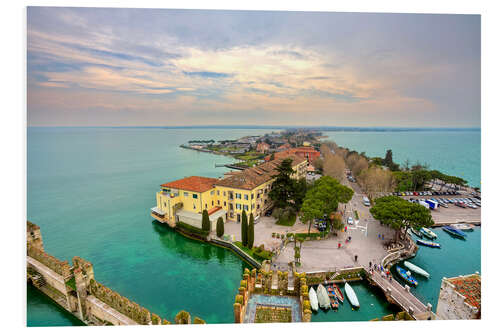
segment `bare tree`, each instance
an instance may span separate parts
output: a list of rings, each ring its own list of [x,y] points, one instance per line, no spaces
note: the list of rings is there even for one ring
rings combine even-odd
[[[393,191],[395,187],[396,183],[391,171],[377,166],[372,166],[371,168],[365,169],[360,173],[358,177],[358,181],[360,185],[368,195],[369,197],[373,198],[376,193],[384,192],[384,193]]]
[[[331,153],[325,157],[323,169],[324,170],[324,174],[332,177],[336,179],[340,182],[344,181],[346,165],[343,158],[339,155]]]

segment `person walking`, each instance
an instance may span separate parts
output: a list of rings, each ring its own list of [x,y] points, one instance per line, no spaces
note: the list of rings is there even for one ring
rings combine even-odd
[[[357,262],[358,256],[359,255],[355,255],[354,258],[355,262]]]
[[[369,265],[370,270],[372,267],[372,262],[370,260]]]

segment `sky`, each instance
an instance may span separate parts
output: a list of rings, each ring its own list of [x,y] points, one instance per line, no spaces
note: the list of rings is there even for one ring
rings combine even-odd
[[[310,126],[481,127],[480,77],[481,53],[481,19],[479,15],[387,14],[315,12],[239,11],[94,8],[27,7],[27,126],[172,126],[227,125]]]

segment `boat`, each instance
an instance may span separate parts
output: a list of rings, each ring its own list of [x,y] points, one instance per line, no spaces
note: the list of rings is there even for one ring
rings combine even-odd
[[[407,271],[402,268],[398,266],[396,266],[396,270],[403,280],[404,280],[412,286],[416,286],[418,285],[418,281],[413,277],[411,276],[411,272],[409,271]]]
[[[420,238],[424,237],[423,236],[422,233],[418,231],[413,228],[411,228],[412,233],[416,236]]]
[[[437,238],[437,235],[431,230],[427,228],[423,227],[420,230],[420,231],[425,237],[433,239]]]
[[[360,307],[360,305],[357,297],[356,294],[351,286],[346,282],[344,288],[345,286],[345,293],[348,299],[353,307]]]
[[[458,223],[453,225],[454,228],[464,231],[472,231],[474,230],[474,226],[472,224],[462,223]]]
[[[326,310],[330,308],[330,300],[328,296],[328,294],[325,288],[322,284],[319,284],[316,291],[319,304],[320,307]]]
[[[415,273],[416,273],[425,277],[428,278],[430,277],[430,274],[421,268],[408,261],[404,261],[404,266],[408,267],[407,268]]]
[[[331,307],[334,309],[338,309],[339,303],[337,297],[336,291],[335,290],[332,286],[328,286],[327,289],[328,295],[330,298]]]
[[[465,233],[457,229],[450,226],[443,226],[443,230],[452,235],[452,236],[459,237],[465,239],[466,235]]]
[[[309,291],[309,299],[311,306],[311,307],[314,311],[318,311],[319,307],[318,306],[318,300],[317,295],[313,287],[311,287]]]
[[[335,290],[336,295],[338,300],[342,303],[344,302],[344,296],[341,291],[339,287],[334,283],[333,282],[332,286]]]
[[[418,239],[416,242],[417,244],[426,246],[436,248],[440,248],[440,244],[439,243],[423,240]]]

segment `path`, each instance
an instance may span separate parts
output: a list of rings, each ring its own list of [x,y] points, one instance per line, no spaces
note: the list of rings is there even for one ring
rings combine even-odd
[[[370,276],[373,281],[387,294],[390,294],[391,298],[400,306],[409,313],[411,313],[410,308],[413,309],[413,316],[418,319],[426,319],[429,313],[429,311],[425,305],[411,293],[411,291],[407,290],[400,284],[395,280],[390,281],[386,278],[382,277],[381,273],[378,271],[374,271]]]

